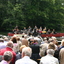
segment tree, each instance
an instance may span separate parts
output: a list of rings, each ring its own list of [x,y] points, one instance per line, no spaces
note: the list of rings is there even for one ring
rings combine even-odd
[[[39,28],[40,26],[45,27],[46,25],[47,28],[59,30],[59,31],[62,30],[64,25],[63,26],[64,22],[64,11],[63,13],[64,9],[64,5],[62,4],[63,2],[63,0],[10,0],[4,1],[6,0],[0,0],[0,25],[1,23],[0,28],[1,26],[0,31],[1,29],[6,30],[12,30],[17,24],[21,30],[24,26],[27,27],[29,26],[34,27],[36,24]],[[59,26],[61,27],[58,27]]]

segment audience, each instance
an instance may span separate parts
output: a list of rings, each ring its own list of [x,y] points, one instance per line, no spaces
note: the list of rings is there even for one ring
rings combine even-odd
[[[3,63],[4,64],[5,60],[6,61],[6,64],[10,64],[8,63],[13,64],[26,64],[24,63],[31,64],[38,64],[36,63],[40,64],[38,63],[43,64],[59,64],[60,61],[60,64],[63,64],[64,60],[63,59],[64,51],[63,47],[64,49],[64,39],[62,40],[60,46],[58,46],[58,42],[56,38],[57,37],[52,36],[54,37],[50,37],[40,38],[38,33],[38,35],[36,34],[40,31],[44,33],[42,34],[55,34],[57,33],[55,32],[54,28],[52,33],[51,32],[49,28],[47,32],[47,30],[46,26],[43,30],[41,26],[39,29],[36,25],[33,30],[29,25],[28,31],[25,26],[24,29],[22,32],[22,36],[20,37],[21,36],[16,36],[17,33],[19,33],[19,31],[15,31],[15,28],[14,31],[15,35],[9,38],[5,37],[2,38],[4,39],[0,38],[0,45],[1,43],[0,48],[0,58],[1,64]],[[10,60],[8,61],[4,59],[6,58],[1,59],[3,58],[1,57],[3,57],[5,52],[6,52],[9,51],[12,53],[13,57],[11,56]],[[15,27],[16,29],[19,27]],[[31,35],[30,33],[31,31]],[[8,59],[7,57],[6,59]],[[58,60],[59,58],[59,62]]]

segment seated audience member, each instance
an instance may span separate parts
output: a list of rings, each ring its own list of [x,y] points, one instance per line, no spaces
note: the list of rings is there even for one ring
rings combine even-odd
[[[6,51],[3,56],[3,59],[0,63],[1,64],[10,64],[10,63],[12,59],[13,55],[10,51]]]
[[[51,33],[52,34],[56,34],[57,33],[54,28]]]
[[[42,32],[42,34],[46,34],[46,27],[45,27]]]
[[[42,31],[42,27],[40,26],[39,30]]]
[[[19,53],[18,51],[18,54],[16,54],[16,60],[23,58],[22,57],[22,49],[26,47],[27,46],[23,45],[20,47]]]
[[[53,56],[55,51],[52,49],[48,49],[47,51],[47,55],[41,58],[40,63],[41,64],[59,64],[59,63],[58,59]]]
[[[25,27],[24,26],[23,33],[27,34],[27,28]]]
[[[37,62],[31,59],[30,58],[32,53],[32,49],[30,47],[26,47],[22,49],[22,59],[17,60],[15,63],[16,64],[37,64]]]
[[[17,26],[11,31],[15,34],[18,34],[20,32],[18,28],[18,26]]]
[[[49,28],[46,34],[50,34],[51,32]]]
[[[46,34],[46,31],[44,30],[43,29],[42,34]]]
[[[11,64],[14,64],[15,62],[16,53],[13,51],[13,42],[11,41],[10,40],[7,44],[6,48],[0,50],[0,55],[4,55],[5,52],[8,51],[12,52],[13,55],[12,62]]]

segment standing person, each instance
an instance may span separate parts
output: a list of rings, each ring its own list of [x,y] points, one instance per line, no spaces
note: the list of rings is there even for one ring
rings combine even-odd
[[[21,45],[20,49],[19,50],[18,54],[16,54],[16,60],[15,61],[22,58],[22,49],[26,47],[25,45]]]
[[[59,49],[59,52],[63,47],[64,49],[64,39],[62,39]]]
[[[59,56],[60,64],[64,64],[64,48],[62,48],[59,53]]]
[[[17,42],[17,38],[19,37],[16,36],[12,36],[12,38],[10,39],[13,43],[13,49],[15,52],[16,54],[19,50],[19,46]]]
[[[0,49],[6,48],[6,44],[4,43],[4,39],[2,38],[0,38]]]
[[[5,52],[8,51],[12,52],[13,56],[11,64],[15,64],[15,60],[16,54],[13,50],[13,42],[11,41],[10,40],[7,44],[6,48],[0,50],[0,55],[4,55]]]
[[[32,53],[32,49],[30,47],[26,47],[22,49],[22,59],[17,60],[15,63],[16,64],[37,64],[37,62],[31,59],[30,58]]]
[[[59,63],[58,59],[53,56],[54,54],[54,50],[52,49],[48,49],[47,51],[47,55],[41,58],[40,63],[41,64],[59,64]]]
[[[21,41],[23,46],[24,45],[29,46],[29,42],[28,41],[25,37],[24,35],[24,37]]]
[[[13,55],[10,51],[6,51],[3,56],[3,59],[0,63],[1,64],[10,64],[10,63],[12,59]]]
[[[54,58],[55,56],[58,60],[59,58],[59,50],[56,50],[54,43],[50,42],[48,46],[48,49],[52,49],[55,50],[54,54]]]

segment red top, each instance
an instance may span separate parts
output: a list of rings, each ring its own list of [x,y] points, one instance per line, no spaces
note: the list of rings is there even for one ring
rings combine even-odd
[[[12,62],[12,64],[15,64],[15,60],[16,54],[10,47],[6,47],[6,48],[0,50],[0,55],[4,55],[4,52],[7,51],[11,51],[13,55]]]

